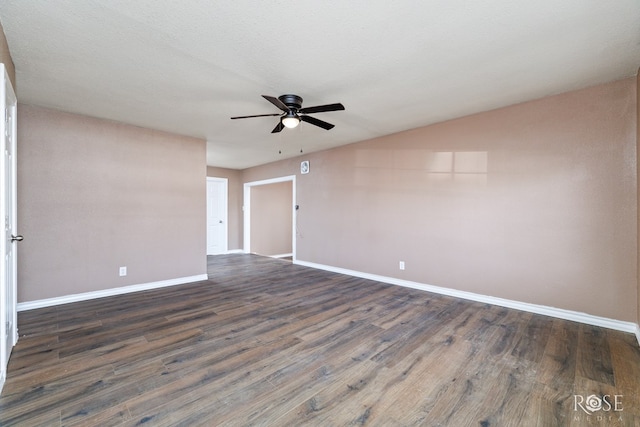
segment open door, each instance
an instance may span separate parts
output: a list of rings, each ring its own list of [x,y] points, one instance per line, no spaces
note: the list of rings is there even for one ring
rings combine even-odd
[[[4,220],[4,227],[0,227],[0,255],[1,262],[0,286],[0,392],[6,378],[8,361],[12,350],[18,340],[17,323],[17,259],[16,242],[22,240],[22,236],[16,235],[17,224],[16,215],[16,173],[17,99],[4,65],[0,63],[0,73],[2,77],[0,84],[0,148],[3,154],[3,160],[0,164],[0,215]]]

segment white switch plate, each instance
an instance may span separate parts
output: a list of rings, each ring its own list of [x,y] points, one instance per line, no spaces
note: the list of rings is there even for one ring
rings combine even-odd
[[[119,275],[122,276],[126,276],[127,274],[127,267],[125,266],[119,268]]]
[[[399,264],[399,269],[401,270],[405,270],[405,263],[404,261],[400,261]]]

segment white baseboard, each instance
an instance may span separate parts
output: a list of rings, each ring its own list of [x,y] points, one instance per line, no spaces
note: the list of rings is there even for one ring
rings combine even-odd
[[[288,253],[284,254],[270,255],[271,258],[278,258],[293,257],[293,253]]]
[[[372,274],[310,262],[295,260],[295,264],[381,282],[440,294],[500,306],[577,322],[636,334],[640,346],[640,328],[636,323],[617,320],[559,308],[527,303],[447,288],[435,286],[384,276]]]
[[[123,294],[183,284],[207,280],[209,276],[206,274],[197,275],[172,279],[127,286],[83,293],[26,302],[17,303],[17,312],[70,303]]]
[[[233,250],[229,250],[221,252],[217,254],[209,254],[208,252],[207,256],[211,256],[227,254],[232,254],[243,253],[245,252],[241,249],[231,249]]]

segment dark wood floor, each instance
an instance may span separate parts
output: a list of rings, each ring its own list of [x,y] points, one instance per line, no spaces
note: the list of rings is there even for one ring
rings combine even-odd
[[[0,398],[0,425],[43,426],[74,425],[101,426],[116,425],[189,426],[199,425],[328,426],[366,425],[379,426],[531,426],[640,425],[640,351],[633,335],[527,313],[311,269],[264,257],[237,254],[209,257],[210,281],[23,312],[19,316],[20,340],[11,357],[7,382]],[[618,411],[606,411],[607,405],[592,413],[577,407],[575,397],[618,395]]]

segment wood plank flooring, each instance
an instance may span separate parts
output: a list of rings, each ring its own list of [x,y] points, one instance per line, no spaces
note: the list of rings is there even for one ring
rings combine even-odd
[[[11,357],[6,384],[0,398],[0,425],[41,426],[251,426],[527,426],[640,425],[640,350],[633,335],[533,314],[409,289],[293,265],[289,262],[251,255],[238,254],[209,257],[209,281],[23,312],[19,314],[20,339]],[[618,411],[606,411],[608,405],[576,407],[576,400],[591,396],[602,403],[602,397],[619,395]]]

